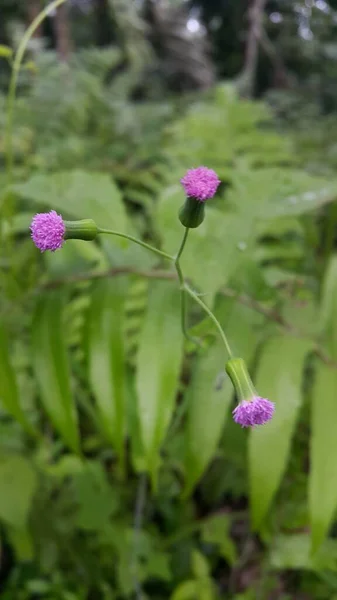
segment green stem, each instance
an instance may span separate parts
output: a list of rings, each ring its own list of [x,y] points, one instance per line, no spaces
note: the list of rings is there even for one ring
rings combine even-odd
[[[189,228],[185,228],[185,230],[183,238],[179,249],[177,254],[175,258],[175,267],[178,263],[179,265],[179,260],[181,256],[185,246],[187,239],[189,231]]]
[[[174,260],[174,257],[165,252],[162,251],[136,238],[128,234],[117,232],[119,231],[98,228],[98,233],[109,234],[124,238],[129,240],[155,253],[162,257],[170,260]]]
[[[195,338],[191,337],[188,333],[186,325],[186,300],[185,285],[185,281],[180,264],[180,258],[184,249],[187,239],[189,231],[189,228],[185,228],[185,230],[183,238],[177,254],[175,258],[174,263],[179,280],[180,284],[181,296],[181,325],[183,333],[186,339],[196,344],[201,345],[199,341]]]
[[[334,248],[334,243],[336,234],[337,212],[337,203],[333,202],[327,209],[327,219],[324,244],[324,250],[325,262],[327,263]]]
[[[199,304],[212,320],[219,332],[228,354],[231,359],[233,354],[226,336],[218,320],[213,313],[205,303],[200,299],[196,293],[192,291],[190,287],[186,283],[184,288],[187,293]]]
[[[40,13],[33,21],[25,33],[20,43],[14,59],[12,72],[9,86],[7,104],[7,118],[5,134],[6,159],[8,183],[11,183],[13,166],[13,149],[12,136],[14,116],[14,109],[17,83],[23,57],[30,39],[36,30],[49,13],[65,2],[67,0],[54,0],[40,12]]]

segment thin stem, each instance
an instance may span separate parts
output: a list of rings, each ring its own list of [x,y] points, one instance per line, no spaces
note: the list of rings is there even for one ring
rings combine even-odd
[[[175,265],[177,265],[184,249],[187,239],[189,231],[189,228],[185,228],[185,230],[183,238],[179,249],[177,254],[175,258]]]
[[[185,282],[184,278],[180,264],[180,258],[184,249],[187,239],[189,231],[189,228],[185,228],[185,230],[183,238],[177,254],[174,261],[175,268],[179,279],[180,284],[181,296],[181,325],[183,333],[186,339],[200,346],[202,345],[197,339],[190,336],[187,330],[186,321],[186,305]]]
[[[33,21],[23,36],[14,59],[12,72],[9,86],[7,104],[7,118],[5,134],[6,161],[8,182],[10,183],[12,178],[13,162],[13,152],[12,135],[14,116],[14,111],[15,99],[18,77],[23,57],[30,39],[42,22],[48,15],[50,13],[66,1],[67,0],[54,0],[40,12],[38,16]]]
[[[99,228],[98,231],[100,233],[113,235],[127,239],[159,255],[160,256],[173,261],[174,257],[169,254],[154,247],[128,234],[117,232],[119,231],[105,229],[103,228]]]
[[[199,304],[212,320],[218,330],[226,348],[228,354],[231,359],[233,354],[226,336],[218,320],[213,313],[204,302],[200,299],[196,293],[192,291],[190,287],[185,283],[185,291]]]

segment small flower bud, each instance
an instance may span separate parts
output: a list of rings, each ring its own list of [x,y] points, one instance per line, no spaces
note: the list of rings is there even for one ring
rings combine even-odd
[[[239,358],[235,358],[228,361],[226,365],[226,370],[233,384],[239,402],[238,406],[234,409],[233,414],[234,421],[244,427],[264,424],[272,418],[275,408],[274,403],[264,398],[258,396],[250,377],[245,362]]]

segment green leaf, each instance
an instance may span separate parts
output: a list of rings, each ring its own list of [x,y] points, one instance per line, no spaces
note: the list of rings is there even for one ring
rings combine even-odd
[[[0,44],[0,58],[11,58],[13,54],[13,50],[9,47],[5,45]]]
[[[103,431],[110,442],[116,449],[122,461],[124,454],[124,441],[126,430],[126,360],[124,342],[124,330],[125,304],[128,287],[128,279],[124,277],[117,277],[113,279],[103,279],[94,283],[91,296],[91,303],[88,318],[88,361],[90,382],[96,401],[97,408]]]
[[[27,181],[13,186],[14,191],[19,195],[41,206],[48,206],[52,209],[62,211],[64,215],[73,218],[92,218],[98,226],[126,231],[127,227],[127,219],[120,192],[110,176],[94,172],[90,173],[78,169],[50,174],[41,173],[35,174]]]
[[[334,359],[337,359],[337,306],[336,302],[337,298],[337,256],[332,256],[329,262],[325,275],[323,284],[321,305],[320,308],[320,317],[319,321],[320,333],[325,337],[325,341],[329,351]]]
[[[199,597],[199,583],[194,580],[185,581],[178,586],[172,595],[170,600],[194,600]]]
[[[249,443],[249,458],[252,520],[255,529],[260,527],[267,513],[284,473],[289,455],[292,436],[295,428],[299,411],[302,401],[301,387],[304,361],[311,347],[311,343],[306,340],[298,339],[289,336],[280,336],[270,339],[265,345],[259,363],[256,378],[256,387],[259,395],[268,398],[276,404],[275,414],[273,418],[268,424],[251,429]]]
[[[228,377],[223,373],[226,360],[225,351],[222,341],[217,341],[215,345],[210,348],[206,354],[197,358],[194,362],[192,369],[192,380],[187,390],[186,395],[183,401],[187,402],[186,448],[185,463],[186,480],[185,485],[185,495],[190,493],[215,453],[223,428],[233,394],[233,389]]]
[[[72,487],[74,491],[75,500],[77,504],[76,523],[80,529],[88,531],[96,531],[103,530],[109,525],[111,516],[118,510],[120,498],[116,492],[116,489],[109,486],[104,469],[99,462],[89,461],[83,464],[81,470],[73,474]]]
[[[35,554],[34,540],[31,532],[29,526],[28,522],[24,528],[18,528],[17,526],[7,527],[6,531],[10,544],[14,550],[15,554],[17,560],[21,562],[29,562],[34,560]]]
[[[209,565],[203,554],[196,550],[194,550],[192,554],[192,569],[194,574],[197,579],[201,579],[208,578],[210,569],[209,570]]]
[[[65,341],[65,333],[62,321],[62,312],[65,299],[63,290],[50,292],[40,296],[36,306],[32,330],[32,352],[33,366],[41,395],[41,401],[54,426],[71,449],[77,452],[79,451],[79,437],[77,423],[77,415],[71,390],[70,372]]]
[[[31,434],[34,433],[33,428],[27,419],[20,405],[18,389],[15,372],[11,364],[9,356],[9,348],[7,336],[4,328],[2,324],[0,324],[0,401],[3,406],[8,412],[12,416]]]
[[[210,298],[222,286],[227,282],[230,277],[237,269],[241,261],[244,252],[248,252],[253,232],[253,222],[248,218],[244,219],[235,213],[223,212],[211,207],[206,207],[206,214],[204,222],[197,228],[191,231],[181,260],[181,265],[185,276],[189,278]],[[176,253],[183,235],[183,229],[178,219],[178,212],[184,201],[182,190],[177,186],[169,187],[159,200],[155,216],[156,222],[163,240],[163,246],[169,253]]]
[[[148,468],[151,474],[153,485],[156,486],[156,478],[159,461],[159,451],[173,412],[181,365],[183,345],[183,339],[180,322],[180,297],[179,290],[170,282],[158,281],[150,284],[148,307],[144,322],[137,358],[136,388],[138,396],[138,412],[144,450]]]
[[[305,569],[320,571],[324,570],[337,571],[337,544],[336,540],[326,540],[323,544],[318,552],[313,556],[311,553],[311,544],[310,535],[306,533],[298,533],[300,534],[282,535],[277,536],[271,548],[270,558],[272,567],[279,570],[290,569],[300,570]]]
[[[42,173],[35,174],[25,182],[14,185],[12,189],[18,195],[42,208],[47,207],[60,211],[63,217],[71,219],[92,218],[98,226],[126,233],[134,233],[123,203],[121,193],[111,177],[107,174],[95,172],[88,172],[77,169],[46,174]],[[105,249],[115,265],[128,264],[142,268],[149,268],[154,262],[154,258],[151,253],[125,239],[111,235],[102,235],[100,238]],[[57,255],[49,256],[50,262],[56,262]],[[79,246],[86,246],[88,242],[80,242]]]
[[[224,369],[227,358],[225,349],[222,340],[217,340],[207,353],[196,358],[192,368],[192,379],[184,400],[187,404],[186,447],[185,463],[186,479],[186,487],[185,494],[189,494],[208,465],[216,451],[233,396],[233,387]],[[254,353],[257,340],[253,327],[262,321],[262,317],[250,309],[237,303],[233,304],[232,299],[218,298],[216,305],[216,313],[223,327],[236,355],[244,357],[249,363]]]
[[[247,169],[246,165],[242,168],[238,168],[234,173],[232,185],[226,196],[226,200],[232,205],[236,206],[239,211],[244,213],[245,217],[254,215],[262,220],[278,217],[294,216],[309,212],[333,201],[337,195],[337,182],[321,177],[316,177],[302,170],[282,168]]]
[[[37,478],[36,473],[29,461],[23,457],[18,455],[2,455],[0,458],[0,487],[1,491],[0,498],[0,518],[17,529],[24,529],[26,525],[33,498],[37,485]]]
[[[231,521],[228,515],[224,514],[217,514],[207,519],[205,523],[203,524],[201,532],[203,541],[206,543],[216,544],[219,548],[219,553],[229,564],[234,565],[237,558],[237,554],[235,545],[231,538],[230,531]]]
[[[337,408],[336,400],[337,388],[337,374],[336,370],[320,362],[316,369],[314,386],[312,396],[312,430],[310,454],[311,460],[311,470],[309,484],[309,502],[312,533],[312,542],[313,550],[317,550],[323,541],[333,520],[337,504],[337,441],[336,430]]]

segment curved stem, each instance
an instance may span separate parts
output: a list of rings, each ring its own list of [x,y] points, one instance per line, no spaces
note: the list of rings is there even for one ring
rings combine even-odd
[[[200,346],[201,346],[200,341],[195,338],[189,335],[186,325],[186,301],[185,286],[185,282],[181,267],[179,261],[186,243],[189,231],[189,228],[186,228],[184,234],[182,241],[177,254],[175,258],[174,263],[179,280],[180,284],[181,296],[181,325],[183,333],[186,339]]]
[[[9,85],[7,104],[7,118],[5,134],[6,161],[8,182],[11,183],[13,164],[13,152],[12,135],[14,115],[14,109],[15,99],[18,77],[23,57],[30,39],[36,30],[47,16],[51,12],[67,0],[54,0],[40,12],[40,13],[33,21],[25,33],[20,43],[14,59],[11,77]]]
[[[185,228],[185,230],[183,238],[179,249],[177,254],[175,258],[175,265],[176,267],[178,263],[179,265],[179,260],[181,256],[186,243],[189,231],[189,228]]]
[[[233,354],[226,336],[218,320],[213,313],[209,308],[198,296],[195,292],[194,293],[186,283],[184,288],[187,293],[199,304],[212,320],[219,332],[228,354],[231,359]]]
[[[129,240],[155,253],[162,257],[170,260],[174,260],[174,257],[165,252],[158,249],[132,236],[128,234],[117,232],[119,231],[98,228],[98,233],[109,234],[124,238]]]

